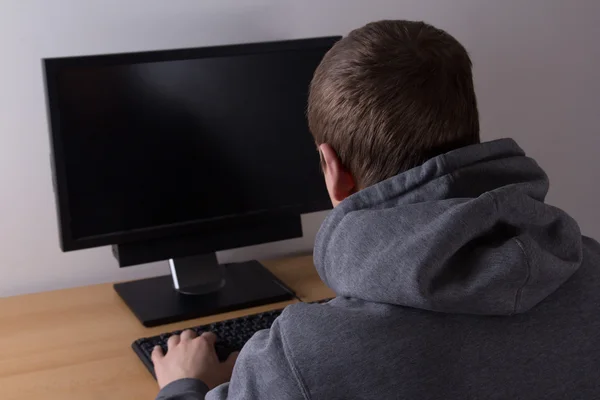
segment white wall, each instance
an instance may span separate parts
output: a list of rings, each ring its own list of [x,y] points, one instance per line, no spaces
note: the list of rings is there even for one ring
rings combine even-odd
[[[165,263],[119,270],[107,247],[64,254],[59,249],[49,164],[49,149],[43,93],[40,59],[45,57],[186,47],[347,33],[351,29],[378,18],[425,20],[447,30],[463,42],[472,54],[482,120],[483,139],[512,136],[548,171],[552,181],[549,202],[564,208],[579,220],[584,233],[600,238],[600,207],[596,205],[600,196],[600,129],[598,125],[600,96],[600,1],[536,0],[236,0],[0,0],[0,296],[168,273]],[[219,258],[226,260],[276,255],[309,248],[323,214],[305,217],[306,239],[222,253]]]

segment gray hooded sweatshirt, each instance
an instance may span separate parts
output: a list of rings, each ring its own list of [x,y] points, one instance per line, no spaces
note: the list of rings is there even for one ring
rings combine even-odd
[[[427,161],[420,166],[361,191],[340,203],[325,220],[317,237],[314,255],[315,265],[322,279],[339,297],[323,305],[299,304],[287,307],[271,329],[256,333],[243,349],[233,371],[232,381],[210,391],[198,380],[183,380],[172,383],[160,393],[158,399],[184,400],[211,399],[409,399],[600,399],[600,244],[581,235],[577,223],[564,212],[543,202],[548,189],[547,175],[511,140],[505,139],[462,148]]]

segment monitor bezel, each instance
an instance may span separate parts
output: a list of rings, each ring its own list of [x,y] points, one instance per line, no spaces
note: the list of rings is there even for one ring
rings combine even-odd
[[[275,218],[279,215],[303,214],[331,208],[331,202],[325,200],[278,209],[264,210],[251,213],[208,220],[198,220],[78,238],[74,237],[70,225],[71,215],[68,202],[68,186],[62,142],[59,113],[57,77],[62,69],[77,66],[104,66],[153,62],[185,60],[203,58],[241,55],[318,48],[331,48],[342,36],[330,36],[315,38],[238,44],[219,46],[98,55],[90,55],[70,57],[46,58],[42,60],[44,84],[51,151],[51,166],[58,220],[60,246],[63,251],[70,251],[103,246],[157,239],[175,236],[192,235],[209,231],[213,228],[229,225],[233,228],[247,220],[251,221],[258,216]]]

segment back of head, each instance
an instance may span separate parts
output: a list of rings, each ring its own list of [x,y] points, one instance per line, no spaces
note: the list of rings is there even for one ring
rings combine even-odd
[[[308,116],[310,128],[317,144],[327,143],[335,150],[345,168],[352,174],[359,188],[365,188],[418,165],[430,158],[454,149],[479,142],[479,121],[472,76],[472,63],[465,48],[449,34],[423,22],[401,21],[378,21],[353,31],[330,50],[316,71],[310,89]]]

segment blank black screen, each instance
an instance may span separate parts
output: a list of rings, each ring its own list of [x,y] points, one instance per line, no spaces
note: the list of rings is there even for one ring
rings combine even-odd
[[[305,113],[310,80],[326,49],[311,49],[223,57],[122,65],[68,67],[59,72],[57,83],[58,88],[60,131],[66,176],[71,231],[74,239],[290,207],[310,209],[310,204],[322,203],[327,198],[316,149],[308,129]]]

